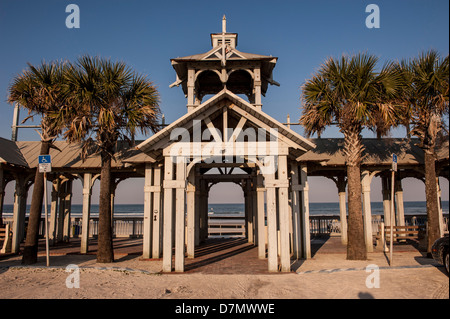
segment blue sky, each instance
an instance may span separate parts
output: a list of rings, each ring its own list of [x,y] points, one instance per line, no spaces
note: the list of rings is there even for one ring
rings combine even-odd
[[[98,55],[125,62],[139,73],[146,74],[158,87],[161,97],[161,109],[169,123],[186,113],[186,100],[180,87],[168,88],[175,79],[175,73],[170,64],[170,58],[206,52],[210,49],[209,33],[221,32],[221,18],[225,14],[227,18],[227,31],[238,33],[238,51],[277,56],[279,60],[274,70],[274,78],[281,86],[270,86],[263,102],[263,111],[284,123],[288,113],[294,123],[300,116],[300,87],[315,71],[327,57],[362,52],[378,55],[381,67],[385,61],[414,57],[424,50],[435,49],[443,55],[448,55],[449,45],[449,0],[417,1],[413,0],[369,1],[346,0],[288,1],[133,1],[99,1],[63,0],[43,1],[0,0],[0,112],[0,137],[10,138],[13,109],[6,101],[8,87],[12,78],[26,67],[26,63],[37,64],[44,60],[74,60],[82,54]],[[365,11],[366,6],[372,3],[380,6],[380,29],[368,29],[364,23],[368,15]],[[65,12],[66,6],[72,3],[80,7],[80,29],[68,29],[65,24],[66,17],[70,14]],[[19,140],[38,140],[38,135],[33,129],[22,129],[19,133]],[[417,192],[424,199],[422,182],[411,182],[411,195]],[[335,127],[325,131],[324,137],[340,137]],[[327,181],[325,187],[330,187],[330,200],[337,199],[337,191]],[[404,136],[404,128],[393,131],[393,136]],[[444,195],[448,198],[448,182],[443,181]],[[365,132],[364,137],[373,137],[373,132]],[[302,134],[300,126],[293,128]],[[311,186],[312,200],[315,194]],[[26,116],[22,110],[21,119]],[[317,185],[326,183],[320,180]]]

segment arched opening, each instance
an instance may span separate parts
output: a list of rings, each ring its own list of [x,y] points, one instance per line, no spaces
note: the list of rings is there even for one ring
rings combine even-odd
[[[198,99],[203,100],[204,95],[212,94],[216,94],[223,89],[223,85],[218,74],[211,70],[207,70],[200,73],[197,78],[195,87],[196,89],[196,94]]]
[[[253,91],[253,80],[251,76],[248,71],[244,70],[236,70],[231,73],[228,78],[227,85],[227,89],[236,94],[244,94],[250,97]]]

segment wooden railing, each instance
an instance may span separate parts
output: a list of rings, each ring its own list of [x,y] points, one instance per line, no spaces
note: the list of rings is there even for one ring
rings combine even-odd
[[[209,215],[209,226],[208,233],[212,236],[245,236],[245,217],[242,215],[238,216],[231,214],[229,215]],[[114,218],[114,223],[113,232],[116,237],[143,237],[143,217],[121,217],[119,216]],[[340,234],[341,230],[340,220],[339,216],[319,216],[310,216],[310,232],[312,236],[328,235],[333,234]],[[426,215],[405,215],[405,226],[411,225],[424,226],[426,222]],[[82,231],[82,224],[81,217],[71,217],[70,237],[78,237]],[[372,231],[374,235],[379,232],[380,226],[383,221],[383,216],[375,214],[372,218]],[[94,237],[98,235],[98,217],[90,217],[89,236]],[[448,232],[448,226],[449,214],[444,214],[443,218],[444,232]],[[42,218],[40,228],[40,236],[43,237],[45,232],[44,221]],[[4,222],[10,225],[12,230],[12,218],[4,219]]]

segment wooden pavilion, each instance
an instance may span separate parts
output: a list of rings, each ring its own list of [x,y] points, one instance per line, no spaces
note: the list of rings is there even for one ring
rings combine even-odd
[[[308,187],[307,176],[325,176],[335,180],[341,205],[342,243],[346,243],[346,218],[345,199],[346,173],[342,139],[306,139],[262,111],[261,96],[266,94],[269,85],[279,85],[273,78],[272,73],[277,61],[276,57],[245,53],[237,51],[237,34],[226,32],[226,21],[224,16],[221,33],[211,34],[212,49],[205,53],[170,60],[177,76],[172,86],[181,86],[187,98],[187,113],[135,147],[122,143],[117,146],[116,160],[112,164],[113,195],[118,182],[130,177],[144,177],[144,215],[143,258],[163,258],[163,272],[184,272],[185,258],[195,258],[194,248],[208,237],[208,196],[211,185],[222,182],[232,182],[241,185],[245,198],[246,239],[258,247],[258,258],[267,258],[269,271],[290,272],[291,259],[311,258]],[[100,157],[92,154],[86,161],[81,161],[81,145],[57,141],[56,145],[59,150],[52,149],[52,173],[48,175],[52,181],[50,229],[50,240],[57,241],[68,235],[73,180],[80,179],[83,185],[83,204],[81,253],[88,253],[91,189],[100,172]],[[407,177],[423,178],[423,154],[413,139],[364,139],[366,154],[362,169],[362,186],[367,251],[373,250],[370,203],[370,182],[375,175],[382,176],[385,205],[385,219],[389,220],[389,173],[392,153],[397,153],[399,173],[396,181],[397,216],[398,224],[402,223],[402,198],[401,179]],[[0,214],[2,210],[5,185],[12,180],[16,181],[14,207],[12,251],[17,253],[23,237],[27,194],[36,170],[40,142],[10,141],[0,137]],[[448,178],[449,158],[447,139],[437,151],[437,173]],[[204,101],[206,95],[212,96]]]

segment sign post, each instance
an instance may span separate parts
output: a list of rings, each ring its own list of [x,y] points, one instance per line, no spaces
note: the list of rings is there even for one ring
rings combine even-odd
[[[392,158],[391,180],[391,189],[390,210],[390,255],[389,262],[390,266],[392,266],[393,254],[393,239],[394,241],[393,234],[394,214],[395,214],[394,209],[394,197],[395,177],[395,173],[397,170],[397,155],[393,153]]]
[[[48,206],[47,183],[47,177],[46,173],[51,171],[51,156],[49,155],[39,155],[39,172],[44,174],[44,201],[45,223],[45,227],[46,249],[46,254],[47,268],[49,265],[49,243],[48,220]]]

